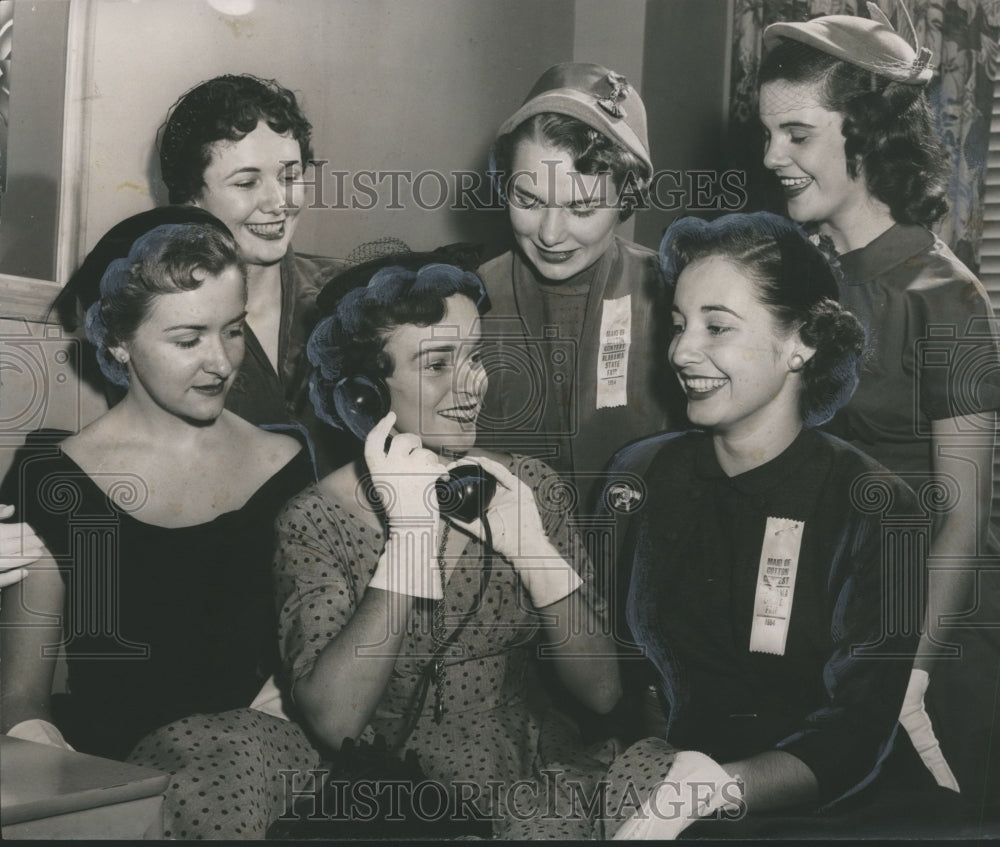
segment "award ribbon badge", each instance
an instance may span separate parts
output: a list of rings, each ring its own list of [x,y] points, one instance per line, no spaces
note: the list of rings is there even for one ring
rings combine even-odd
[[[784,655],[793,600],[795,583],[804,523],[796,520],[768,516],[766,525],[759,566],[749,649],[753,652]]]
[[[603,300],[602,308],[599,352],[598,350],[596,405],[596,409],[620,407],[627,405],[627,373],[628,357],[631,340],[631,294],[623,297]]]

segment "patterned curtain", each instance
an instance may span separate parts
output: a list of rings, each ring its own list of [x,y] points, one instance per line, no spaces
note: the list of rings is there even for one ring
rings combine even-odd
[[[878,5],[905,39],[911,32],[899,4],[906,2],[920,44],[933,50],[934,77],[927,90],[941,137],[951,157],[949,212],[934,228],[970,269],[978,270],[980,237],[982,232],[984,188],[994,83],[1000,58],[1000,0],[878,0]],[[754,208],[783,208],[775,180],[770,179],[760,163],[762,144],[756,113],[756,78],[762,50],[762,30],[775,21],[802,21],[830,13],[869,16],[864,0],[734,0],[734,18],[730,115],[732,158],[736,166],[747,171],[751,202]]]

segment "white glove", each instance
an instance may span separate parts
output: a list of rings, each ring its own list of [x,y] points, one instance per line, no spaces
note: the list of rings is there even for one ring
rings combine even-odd
[[[676,755],[664,781],[657,786],[635,814],[614,833],[613,840],[673,840],[692,823],[721,809],[740,810],[742,797],[742,785],[737,777],[730,776],[721,766],[708,756],[695,751],[680,751]]]
[[[519,576],[536,608],[542,608],[566,597],[582,585],[583,580],[550,541],[544,529],[533,494],[529,486],[512,473],[503,465],[491,459],[476,456],[452,463],[449,468],[472,463],[478,464],[497,480],[497,490],[485,514],[490,527],[494,549],[510,562]],[[454,521],[484,539],[481,518],[469,524]]]
[[[7,736],[74,751],[72,746],[67,743],[59,729],[51,723],[42,719],[31,719],[20,722],[8,730]]]
[[[907,732],[914,747],[924,764],[933,776],[939,786],[960,792],[960,787],[944,756],[934,732],[932,724],[924,705],[924,697],[929,684],[929,675],[925,670],[914,668],[911,673],[899,718],[899,722]]]
[[[422,447],[419,437],[411,434],[395,434],[387,451],[384,445],[397,416],[391,412],[370,431],[365,443],[364,456],[370,475],[387,516],[389,525],[387,542],[369,586],[415,597],[441,599],[443,595],[438,558],[439,510],[433,483],[447,472],[436,454]]]
[[[24,523],[0,523],[0,588],[15,584],[27,575],[26,566],[46,555],[46,549],[31,527]],[[13,516],[15,507],[8,505],[0,505],[0,522]]]
[[[277,686],[273,674],[267,680],[250,705],[249,708],[286,721],[290,720],[283,707],[283,700],[281,692]]]

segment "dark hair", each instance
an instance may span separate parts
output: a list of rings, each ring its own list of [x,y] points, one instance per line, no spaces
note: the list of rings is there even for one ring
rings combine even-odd
[[[928,102],[921,86],[896,82],[799,42],[784,39],[767,54],[758,72],[758,88],[769,82],[781,80],[793,83],[819,83],[824,107],[842,114],[848,172],[854,178],[863,173],[869,193],[887,205],[894,220],[901,223],[929,225],[947,212],[947,156],[935,130]]]
[[[625,193],[620,214],[620,221],[626,221],[638,205],[645,203],[652,174],[648,166],[637,156],[618,142],[578,119],[558,113],[546,112],[528,118],[511,131],[497,138],[491,151],[490,171],[499,195],[507,199],[506,185],[513,175],[513,162],[518,144],[527,140],[538,140],[569,153],[578,172],[585,175],[610,173],[617,190]]]
[[[52,306],[64,328],[70,331],[75,330],[92,304],[99,300],[101,281],[109,265],[113,260],[127,257],[135,241],[156,227],[165,224],[202,224],[216,228],[226,235],[230,232],[223,223],[204,209],[189,205],[159,206],[118,222],[102,236],[57,296]]]
[[[371,270],[365,281],[352,277],[357,284],[341,296],[330,314],[315,327],[307,343],[307,356],[312,367],[309,389],[310,399],[318,417],[334,427],[345,428],[334,404],[334,388],[343,376],[363,374],[383,379],[392,375],[395,364],[384,349],[389,331],[401,325],[431,326],[445,317],[447,297],[458,294],[469,297],[482,315],[490,306],[482,281],[475,273],[449,264],[425,264],[417,270],[393,263],[400,258],[391,256],[377,262],[365,263]],[[339,278],[334,278],[327,286],[337,286]]]
[[[205,275],[217,276],[233,265],[245,276],[234,238],[225,229],[203,224],[164,224],[156,227],[137,239],[126,257],[112,261],[103,275],[100,286],[100,299],[87,310],[86,328],[89,339],[97,348],[98,362],[106,378],[119,385],[128,386],[128,370],[110,354],[110,348],[130,340],[146,318],[153,302],[160,295],[195,290],[203,284]]]
[[[711,257],[727,260],[756,283],[759,299],[769,310],[785,332],[798,332],[803,342],[817,352],[802,367],[804,389],[800,398],[800,410],[804,425],[810,427],[824,423],[849,400],[857,385],[866,342],[865,332],[857,318],[839,305],[836,277],[828,261],[797,224],[783,217],[765,212],[725,215],[710,223],[690,216],[677,220],[668,228],[660,246],[660,261],[666,285],[673,287],[684,268],[695,261]]]
[[[159,153],[162,178],[168,189],[170,203],[190,203],[199,195],[204,185],[204,173],[211,161],[211,145],[219,141],[238,141],[254,130],[261,120],[277,134],[289,134],[299,145],[302,165],[312,160],[311,125],[301,111],[294,93],[273,80],[265,80],[249,74],[220,76],[199,84],[180,97],[171,108],[159,132]]]

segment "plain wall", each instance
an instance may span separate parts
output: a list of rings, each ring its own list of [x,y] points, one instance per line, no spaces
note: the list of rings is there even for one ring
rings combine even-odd
[[[647,0],[577,0],[575,8],[574,37],[574,60],[599,64],[624,75],[631,85],[644,96],[645,92],[642,51],[635,48],[644,42]],[[619,227],[619,234],[624,238],[635,239],[637,215],[633,216]],[[648,0],[654,3],[666,0]]]
[[[708,190],[714,181],[718,186],[724,154],[728,97],[728,45],[730,12],[730,0],[651,0],[647,5],[644,32],[642,91],[649,119],[649,135],[655,171],[677,171],[681,178],[665,177],[659,182],[661,205],[637,215],[635,241],[657,248],[663,231],[676,217],[688,213],[709,217],[718,210],[692,209],[692,204],[711,205],[722,196],[721,190]]]

